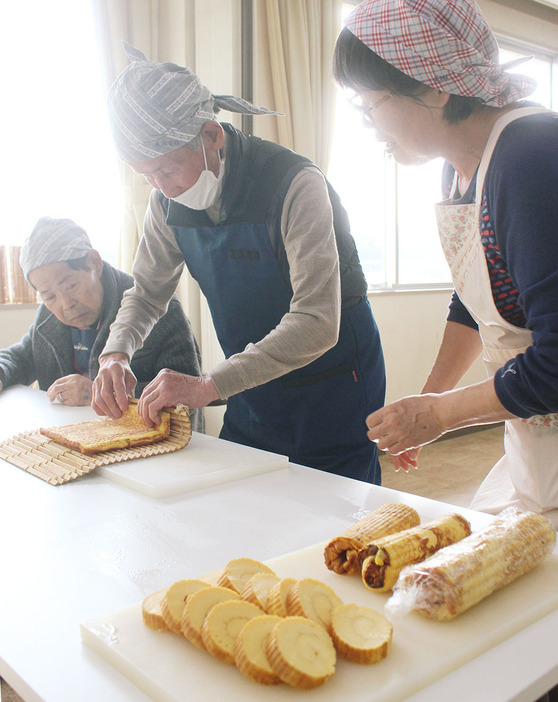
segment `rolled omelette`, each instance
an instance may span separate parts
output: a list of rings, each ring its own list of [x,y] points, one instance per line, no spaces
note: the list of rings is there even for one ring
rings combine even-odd
[[[416,610],[430,618],[447,622],[461,614],[493,593],[509,584],[541,563],[552,551],[556,542],[556,534],[550,522],[544,515],[528,512],[521,512],[515,508],[507,508],[488,526],[457,543],[439,551],[422,563],[406,567],[401,573],[393,594],[385,607],[394,614]]]
[[[461,540],[471,534],[470,523],[459,514],[450,514],[443,517],[373,541],[359,555],[362,577],[365,585],[376,592],[385,592],[391,590],[395,584],[402,569],[406,566],[421,562],[440,549]]]
[[[327,544],[324,551],[324,558],[327,568],[339,574],[355,574],[360,572],[361,563],[358,554],[373,540],[417,525],[421,522],[418,513],[412,508],[406,505],[397,503],[386,503],[350,527]]]

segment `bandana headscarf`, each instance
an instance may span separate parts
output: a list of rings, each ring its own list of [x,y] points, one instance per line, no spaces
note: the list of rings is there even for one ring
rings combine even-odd
[[[213,94],[190,69],[171,63],[156,63],[149,61],[142,52],[124,42],[124,47],[131,63],[120,75],[111,88],[108,99],[109,118],[117,151],[122,160],[129,162],[158,157],[182,147],[196,137],[205,122],[215,120],[215,107],[238,113],[258,115],[281,115],[263,107],[257,107],[239,97]]]
[[[67,261],[84,257],[92,248],[89,238],[85,230],[69,219],[55,219],[44,217],[39,219],[31,233],[24,243],[20,253],[20,263],[27,281],[29,277],[29,273],[39,267],[51,263]]]
[[[479,98],[487,105],[501,107],[532,93],[536,87],[536,81],[524,75],[504,73],[506,69],[526,59],[499,66],[497,42],[484,17],[474,0],[364,0],[345,20],[346,27],[359,39],[382,58],[405,74],[435,89],[453,94]]]

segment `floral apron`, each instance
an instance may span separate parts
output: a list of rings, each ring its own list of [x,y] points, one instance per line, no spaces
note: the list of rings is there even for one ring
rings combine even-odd
[[[495,146],[503,128],[516,119],[533,114],[548,111],[543,108],[518,108],[507,113],[496,122],[488,141],[478,170],[476,188],[476,204],[453,205],[447,200],[436,205],[436,213],[441,241],[452,275],[455,288],[461,300],[478,324],[483,346],[483,358],[490,377],[510,359],[523,352],[533,343],[530,330],[516,327],[502,318],[494,303],[479,227],[483,185],[487,169]],[[505,454],[495,465],[481,485],[471,504],[471,508],[494,514],[513,504],[521,509],[544,513],[558,529],[558,414],[505,421]]]

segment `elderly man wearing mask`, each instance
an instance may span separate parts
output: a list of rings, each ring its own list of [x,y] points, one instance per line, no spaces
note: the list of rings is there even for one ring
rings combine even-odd
[[[147,422],[154,423],[162,406],[180,403],[200,408],[218,400],[228,400],[221,438],[286,455],[296,463],[379,484],[380,472],[376,449],[366,438],[365,416],[383,405],[385,386],[384,361],[378,332],[366,294],[367,288],[345,212],[320,171],[306,159],[282,147],[242,133],[215,118],[220,109],[256,115],[271,113],[236,97],[213,95],[190,70],[171,63],[152,63],[140,52],[127,46],[131,62],[112,87],[109,97],[109,113],[118,155],[153,186],[143,234],[134,265],[135,288],[127,294],[101,358],[101,369],[93,387],[96,412],[118,418],[125,404],[128,360],[175,290],[185,263],[206,297],[225,360],[200,378],[177,374],[159,377],[144,390],[137,410]]]
[[[132,277],[106,263],[92,246],[85,230],[70,219],[55,219],[44,217],[39,220],[21,250],[20,262],[26,278],[39,293],[42,301],[33,324],[21,341],[8,348],[0,349],[0,390],[15,384],[30,384],[37,380],[40,389],[47,391],[49,399],[66,405],[90,405],[92,393],[92,381],[99,369],[99,355],[107,340],[110,326],[115,318],[125,291],[133,285]],[[169,302],[168,310],[154,327],[142,346],[132,357],[128,391],[139,395],[149,382],[166,369],[197,375],[201,374],[199,350],[190,325],[178,300],[174,298]],[[202,410],[190,411],[193,430],[203,431],[204,425]]]
[[[498,62],[498,45],[474,0],[365,0],[350,14],[336,44],[334,65],[337,82],[357,93],[365,116],[396,160],[405,163],[444,156],[455,174],[450,199],[436,206],[440,238],[456,285],[441,349],[421,395],[404,398],[372,414],[367,420],[369,438],[392,455],[395,466],[417,465],[417,449],[448,431],[467,426],[506,421],[505,454],[482,484],[471,506],[495,514],[508,505],[543,513],[558,527],[558,156],[558,115],[521,99],[533,93],[535,82],[526,76],[507,72]],[[486,381],[458,389],[454,387],[481,351],[490,377]]]

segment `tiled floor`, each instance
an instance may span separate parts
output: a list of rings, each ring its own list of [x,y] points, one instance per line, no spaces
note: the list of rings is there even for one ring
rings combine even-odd
[[[0,702],[23,702],[22,698],[14,692],[14,690],[10,687],[7,684],[4,680],[0,678],[1,683],[0,690]]]
[[[395,473],[390,461],[385,455],[380,458],[382,469],[382,484],[387,487],[419,495],[464,507],[468,507],[478,487],[491,468],[503,454],[503,424],[443,438],[423,448],[420,452],[418,469],[411,469],[409,473],[402,471]]]

